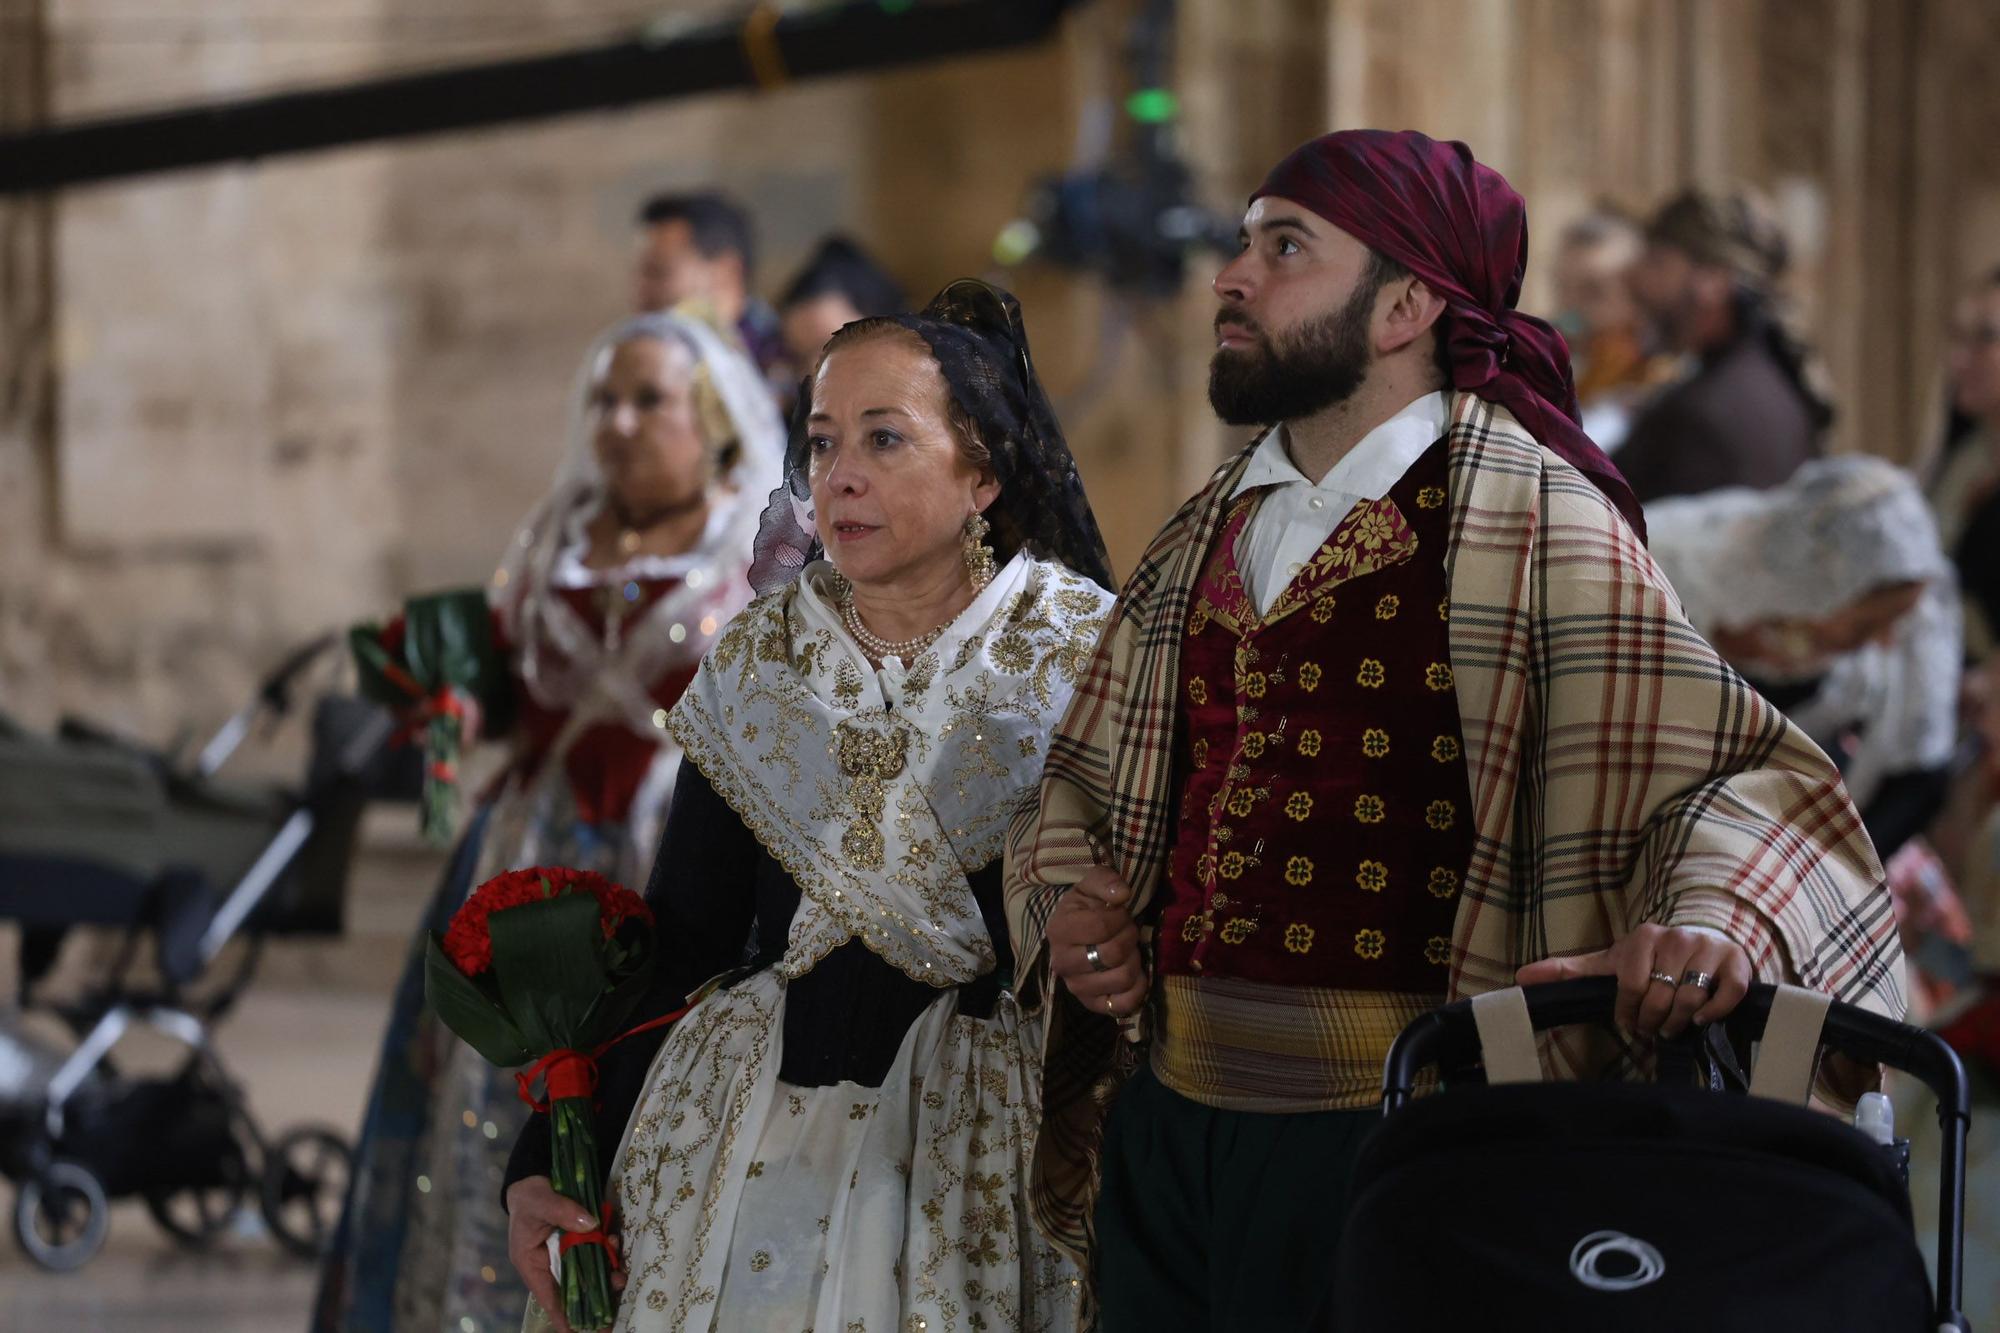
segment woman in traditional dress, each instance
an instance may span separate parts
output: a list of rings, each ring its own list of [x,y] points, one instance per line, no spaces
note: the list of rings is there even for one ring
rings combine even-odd
[[[610,1175],[621,1213],[626,1278],[616,1328],[629,1333],[699,1330],[1044,1330],[1073,1326],[1079,1275],[1035,1234],[1023,1198],[1039,1103],[1039,1028],[1022,1020],[1013,997],[998,861],[1010,817],[1036,789],[1047,739],[1093,649],[1111,598],[1105,549],[1068,450],[1035,376],[1014,299],[978,282],[950,285],[919,315],[861,320],[840,330],[820,357],[788,461],[789,482],[766,511],[756,582],[769,590],[724,633],[668,722],[687,752],[649,890],[665,966],[648,1009],[663,1014],[706,992],[652,1054],[639,1039],[614,1049],[602,1070],[600,1142],[623,1142]],[[511,1254],[545,1309],[556,1302],[544,1245],[553,1228],[583,1229],[587,1221],[549,1188],[547,1128],[531,1122],[510,1168]]]
[[[372,1333],[480,1333],[518,1327],[524,1292],[506,1258],[506,1220],[497,1209],[508,1147],[526,1115],[511,1081],[447,1031],[423,1002],[421,931],[441,930],[474,884],[509,869],[546,863],[592,869],[633,885],[645,883],[682,752],[665,721],[721,629],[752,598],[747,576],[761,506],[783,463],[783,423],[759,375],[741,350],[701,320],[678,312],[632,318],[600,338],[584,360],[569,451],[549,495],[518,530],[494,579],[491,601],[516,674],[516,713],[507,768],[477,811],[425,918],[396,1000],[364,1126],[353,1191],[322,1281],[314,1328]]]
[[[1650,551],[1668,576],[1690,620],[1734,667],[1832,756],[1884,862],[1927,825],[1943,803],[1958,735],[1960,625],[1955,577],[1920,488],[1906,471],[1875,457],[1849,456],[1806,463],[1790,480],[1770,490],[1729,489],[1647,505]]]

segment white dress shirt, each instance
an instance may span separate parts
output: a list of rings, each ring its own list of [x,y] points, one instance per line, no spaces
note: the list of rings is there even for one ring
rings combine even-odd
[[[1262,613],[1267,612],[1287,585],[1334,532],[1356,503],[1380,500],[1449,428],[1449,409],[1445,393],[1435,390],[1416,399],[1368,433],[1316,483],[1303,476],[1287,453],[1284,426],[1271,429],[1254,452],[1232,497],[1261,486],[1274,488],[1257,509],[1238,542],[1236,557],[1245,588]]]

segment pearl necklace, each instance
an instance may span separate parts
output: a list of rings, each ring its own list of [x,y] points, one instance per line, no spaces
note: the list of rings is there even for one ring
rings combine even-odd
[[[942,635],[947,625],[941,625],[909,639],[898,641],[888,641],[869,630],[861,620],[850,593],[840,599],[840,608],[844,624],[866,653],[878,663],[892,656],[909,661],[929,647]]]

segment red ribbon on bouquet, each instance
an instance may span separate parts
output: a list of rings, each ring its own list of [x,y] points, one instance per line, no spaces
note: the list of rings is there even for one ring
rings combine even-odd
[[[602,1207],[600,1227],[588,1231],[564,1233],[558,1243],[558,1253],[562,1255],[578,1245],[596,1245],[602,1247],[606,1252],[610,1266],[614,1271],[621,1268],[621,1263],[617,1236],[610,1231],[611,1217],[611,1205],[607,1201]]]
[[[598,1080],[596,1061],[613,1047],[628,1039],[670,1024],[685,1016],[692,1006],[685,1007],[636,1026],[600,1045],[588,1053],[571,1049],[561,1049],[550,1052],[527,1069],[515,1075],[519,1097],[537,1113],[548,1114],[552,1102],[569,1098],[595,1096]],[[534,1086],[538,1078],[544,1082],[545,1098],[537,1099],[534,1094]]]

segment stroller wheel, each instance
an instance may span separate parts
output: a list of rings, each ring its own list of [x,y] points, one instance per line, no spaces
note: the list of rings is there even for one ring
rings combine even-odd
[[[22,1250],[33,1262],[50,1271],[67,1272],[83,1266],[102,1246],[108,1233],[109,1209],[103,1186],[95,1174],[77,1162],[58,1160],[20,1182],[14,1213],[15,1236]]]
[[[346,1198],[352,1166],[352,1152],[342,1136],[323,1126],[301,1126],[285,1132],[270,1147],[266,1155],[261,1208],[274,1235],[286,1249],[303,1258],[319,1258],[331,1238]]]
[[[230,1224],[250,1192],[252,1179],[249,1165],[239,1147],[232,1140],[217,1161],[214,1177],[200,1185],[154,1186],[144,1191],[144,1204],[156,1223],[180,1244],[191,1249],[207,1248]]]

